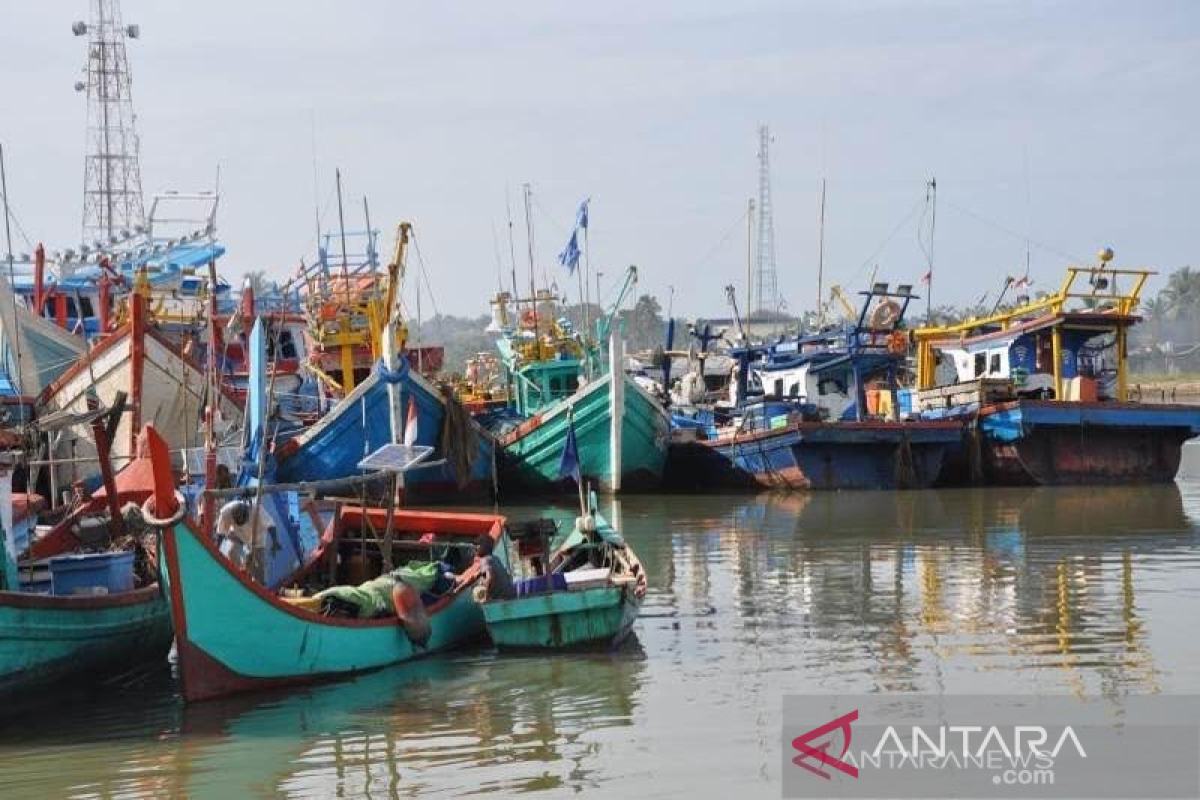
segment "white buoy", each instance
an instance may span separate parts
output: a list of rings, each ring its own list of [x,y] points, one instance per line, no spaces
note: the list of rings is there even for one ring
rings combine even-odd
[[[624,406],[623,342],[615,331],[611,334],[609,351],[610,359],[609,369],[610,387],[610,416],[611,420],[610,437],[610,491],[617,492],[621,491],[622,467],[622,438]]]

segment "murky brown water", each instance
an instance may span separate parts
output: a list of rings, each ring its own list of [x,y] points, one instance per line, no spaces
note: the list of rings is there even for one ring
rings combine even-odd
[[[513,658],[485,651],[452,655],[306,691],[183,708],[168,670],[109,693],[67,697],[0,722],[0,796],[126,797],[173,794],[197,797],[517,794],[536,791],[549,795],[778,797],[780,699],[785,693],[904,691],[963,693],[1073,693],[1110,695],[1200,692],[1200,639],[1194,632],[1200,597],[1200,482],[1187,477],[1177,487],[837,494],[804,496],[631,498],[622,502],[618,520],[649,571],[652,586],[632,643],[616,654]],[[534,510],[510,509],[515,518]]]

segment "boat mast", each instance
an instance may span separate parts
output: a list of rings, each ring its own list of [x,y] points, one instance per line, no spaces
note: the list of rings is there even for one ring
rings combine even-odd
[[[215,432],[215,416],[219,407],[220,388],[217,373],[217,362],[216,351],[218,340],[216,292],[217,288],[217,278],[215,257],[210,257],[208,264],[209,301],[208,330],[208,348],[207,357],[208,401],[205,413],[205,490],[202,503],[202,524],[205,535],[211,538],[215,525],[215,498],[211,492],[216,488],[217,464],[217,446]]]
[[[819,225],[819,244],[818,267],[817,294],[818,330],[823,326],[824,311],[823,298],[823,273],[825,218],[826,198],[826,179],[822,177]]]
[[[937,189],[936,178],[932,177],[928,184],[927,197],[932,206],[929,247],[928,254],[928,283],[926,292],[927,308],[926,320],[927,324],[931,324],[932,295],[934,256],[934,241],[936,226],[936,207]]]
[[[17,389],[18,401],[22,419],[24,418],[24,390],[22,368],[23,364],[20,332],[17,328],[17,309],[14,285],[14,257],[11,233],[11,215],[6,178],[6,170],[3,145],[0,145],[0,192],[3,196],[4,224],[7,248],[8,279],[12,305],[11,311],[14,323],[12,333],[14,353],[16,360],[16,373],[13,381]]]
[[[519,293],[517,275],[517,270],[515,259],[514,227],[511,206],[511,199],[506,186],[506,200],[508,235],[508,239],[510,250],[510,263],[513,298],[514,304],[516,303],[519,297]],[[514,307],[519,315],[519,307],[514,305]]]
[[[540,328],[538,316],[537,299],[535,284],[534,248],[533,225],[531,213],[532,191],[530,182],[523,184],[525,219],[526,226],[528,259],[529,263],[530,297],[534,325],[535,343],[540,354]]]

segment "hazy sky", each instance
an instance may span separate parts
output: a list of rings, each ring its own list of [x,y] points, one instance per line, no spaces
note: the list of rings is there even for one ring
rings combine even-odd
[[[820,181],[827,176],[826,268],[831,278],[858,288],[875,262],[886,280],[918,281],[925,268],[916,233],[928,176],[938,178],[935,302],[970,302],[1024,267],[1026,234],[1035,239],[1032,273],[1040,289],[1057,282],[1069,256],[1089,259],[1101,245],[1112,245],[1121,264],[1170,270],[1196,260],[1200,127],[1200,2],[644,2],[326,2],[125,0],[125,21],[141,24],[142,38],[130,45],[145,190],[211,188],[218,163],[221,169],[220,231],[229,251],[222,264],[229,278],[260,267],[281,278],[314,251],[314,205],[334,225],[333,168],[341,166],[351,220],[358,225],[364,193],[389,251],[396,221],[413,221],[439,310],[483,314],[496,283],[495,224],[507,265],[506,190],[513,199],[521,277],[526,276],[520,184],[533,183],[538,267],[568,283],[555,261],[581,198],[592,196],[592,260],[611,278],[630,262],[641,266],[641,289],[666,298],[673,285],[677,314],[724,314],[724,284],[745,281],[745,203],[757,187],[756,126],[771,124],[779,287],[792,311],[815,304]],[[84,41],[70,35],[70,22],[88,15],[86,0],[0,0],[0,66],[5,110],[0,125],[14,210],[29,236],[54,248],[77,244],[82,203],[85,101],[71,90],[85,62]],[[314,193],[314,121],[319,187]]]

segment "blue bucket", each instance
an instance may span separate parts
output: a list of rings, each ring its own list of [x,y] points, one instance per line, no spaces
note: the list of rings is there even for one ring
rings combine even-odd
[[[129,591],[134,588],[134,552],[112,552],[110,553],[77,554],[52,557],[49,562],[53,595],[98,595]]]

